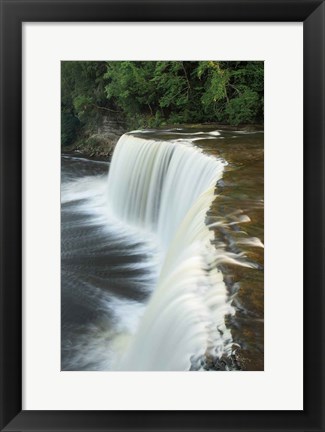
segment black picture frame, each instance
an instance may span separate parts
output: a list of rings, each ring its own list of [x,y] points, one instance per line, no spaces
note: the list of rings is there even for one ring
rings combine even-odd
[[[0,383],[1,387],[0,416],[0,431],[213,431],[325,431],[324,341],[325,305],[324,286],[324,60],[325,40],[324,36],[325,6],[322,0],[196,0],[155,1],[137,0],[65,0],[0,0],[1,10],[1,170],[1,246],[0,253],[1,297]],[[298,411],[22,411],[22,188],[22,22],[82,22],[111,21],[129,21],[269,22],[303,22],[304,32],[304,137],[304,330],[304,411]],[[284,353],[284,368],[287,367]]]

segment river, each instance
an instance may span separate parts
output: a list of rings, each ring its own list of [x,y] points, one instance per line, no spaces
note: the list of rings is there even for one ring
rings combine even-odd
[[[70,155],[62,155],[61,186],[61,370],[264,370],[264,274],[263,270],[264,216],[264,169],[263,132],[220,130],[205,125],[195,128],[174,128],[166,130],[134,131],[121,138],[111,162],[96,161]]]

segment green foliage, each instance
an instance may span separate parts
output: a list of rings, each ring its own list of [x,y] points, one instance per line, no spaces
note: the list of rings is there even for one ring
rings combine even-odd
[[[62,62],[61,72],[62,82],[61,110],[63,114],[62,121],[62,143],[71,142],[83,126],[95,125],[104,112],[111,111],[122,113],[129,127],[155,127],[165,124],[209,122],[221,122],[236,125],[243,123],[263,123],[264,67],[263,62],[253,61],[244,62],[198,61],[124,61],[90,62]],[[79,124],[73,119],[79,119]]]
[[[61,106],[63,110],[73,113],[82,123],[87,122],[89,117],[93,117],[96,112],[110,105],[105,93],[105,84],[104,75],[106,71],[106,62],[65,61],[61,63]]]
[[[247,89],[236,97],[230,100],[226,107],[225,111],[229,119],[229,123],[235,125],[242,123],[253,123],[256,117],[256,113],[259,108],[259,98],[257,92]]]
[[[189,95],[190,87],[187,81],[186,72],[185,73],[183,62],[163,61],[157,63],[151,81],[154,85],[156,97],[160,108],[166,108],[172,111],[174,107],[176,110],[180,109],[184,109],[189,99]]]
[[[107,62],[107,71],[104,76],[108,83],[105,87],[106,97],[122,110],[129,121],[139,114],[145,115],[149,113],[153,115],[151,104],[154,98],[154,87],[150,80],[153,70],[153,62],[136,62],[125,61],[121,62]]]
[[[216,110],[217,103],[223,100],[227,97],[227,87],[229,79],[229,70],[221,68],[219,62],[208,61],[204,61],[199,63],[197,70],[197,74],[200,80],[203,81],[203,90],[201,98],[202,105],[206,113],[207,112]]]
[[[65,112],[61,112],[61,140],[62,146],[67,146],[73,143],[76,139],[80,123],[78,119],[73,115],[71,113]]]
[[[245,123],[262,122],[264,115],[264,63],[260,62],[240,62],[236,67],[231,69],[229,91],[230,99],[225,109],[226,118],[227,118],[230,124],[237,125],[241,123]]]

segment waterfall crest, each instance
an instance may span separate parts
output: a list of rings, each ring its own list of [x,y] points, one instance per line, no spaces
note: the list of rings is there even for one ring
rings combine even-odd
[[[147,232],[156,237],[161,250],[161,258],[157,285],[149,300],[136,333],[116,366],[119,370],[187,370],[198,367],[203,356],[220,357],[231,352],[232,341],[230,332],[225,325],[225,316],[234,313],[228,298],[222,274],[217,268],[218,251],[211,243],[214,234],[205,223],[207,213],[215,196],[214,192],[216,183],[222,176],[225,162],[204,154],[189,142],[183,141],[162,141],[136,137],[127,133],[121,137],[115,149],[108,177],[108,208],[112,215],[124,223],[140,231]]]

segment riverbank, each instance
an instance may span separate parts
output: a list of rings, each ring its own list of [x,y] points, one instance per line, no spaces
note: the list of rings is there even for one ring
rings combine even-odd
[[[122,118],[117,115],[109,115],[101,116],[96,125],[90,123],[82,129],[77,138],[72,144],[62,147],[62,153],[74,156],[82,156],[90,159],[105,160],[110,159],[117,143],[119,139],[127,130],[125,123]]]
[[[72,144],[62,148],[62,153],[73,156],[80,156],[88,158],[92,160],[99,160],[106,161],[111,159],[115,147],[121,135],[128,132],[124,123],[120,120],[104,118],[102,122],[98,127],[97,131],[86,131]],[[233,131],[254,132],[263,131],[264,125],[258,124],[245,124],[237,126],[217,123],[205,123],[203,124],[190,124],[166,125],[156,129],[161,131],[182,129],[191,132],[214,130],[229,131]]]

